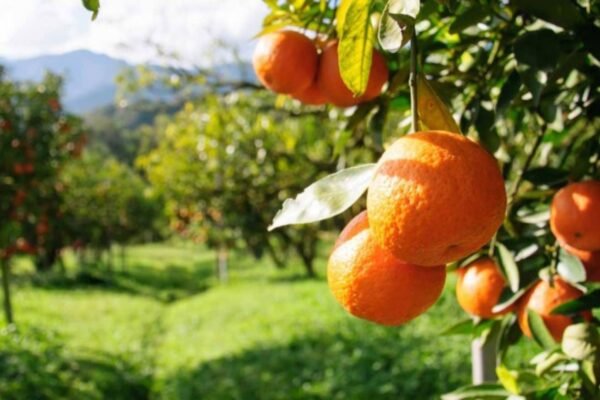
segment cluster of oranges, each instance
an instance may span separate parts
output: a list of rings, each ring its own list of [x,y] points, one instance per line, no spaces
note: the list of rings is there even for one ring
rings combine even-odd
[[[300,32],[289,30],[283,30],[263,35],[259,40],[253,56],[253,66],[259,80],[267,88],[276,93],[289,95],[305,104],[314,105],[332,104],[339,107],[350,107],[373,99],[380,95],[388,79],[388,69],[384,58],[377,50],[373,50],[372,63],[367,88],[361,96],[355,96],[344,83],[339,69],[338,46],[338,41],[334,40],[322,43],[317,40],[312,40]]]
[[[495,313],[491,310],[497,304],[505,285],[505,281],[496,264],[492,259],[485,257],[473,262],[466,267],[459,269],[456,290],[457,299],[462,308],[471,315],[483,318],[492,318],[514,310],[517,314],[520,327],[526,336],[531,336],[526,310],[531,309],[540,315],[555,340],[560,341],[566,327],[572,323],[572,319],[566,316],[552,314],[552,310],[558,306],[581,296],[582,292],[557,275],[550,282],[540,280],[534,284],[514,306]],[[600,181],[585,181],[570,184],[557,192],[552,201],[550,228],[560,245],[567,251],[580,259],[586,268],[587,282],[600,282]],[[586,319],[592,318],[588,312],[582,315]]]
[[[406,323],[431,307],[441,294],[446,278],[446,264],[457,261],[475,252],[488,243],[502,223],[506,210],[506,196],[503,178],[494,158],[476,143],[460,135],[442,131],[428,131],[411,134],[398,139],[382,156],[368,189],[367,210],[356,216],[344,229],[335,244],[328,263],[328,282],[333,295],[346,310],[357,317],[390,326]],[[517,312],[519,324],[526,335],[531,336],[526,312],[530,308],[539,314],[556,340],[560,340],[564,329],[573,322],[570,317],[550,314],[555,307],[583,294],[557,275],[549,282],[541,280],[534,284],[516,304],[499,312],[493,312],[506,285],[504,277],[493,258],[481,257],[458,271],[456,290],[458,302],[467,313],[482,318],[493,318],[513,310]],[[569,185],[557,193],[552,203],[551,226],[553,233],[567,250],[581,258],[586,267],[589,280],[596,280],[600,270],[600,182],[588,181]]]
[[[428,131],[410,134],[399,139],[382,155],[368,190],[366,211],[354,218],[342,232],[333,250],[328,263],[328,281],[335,298],[353,315],[385,325],[400,325],[416,317],[432,306],[441,294],[446,278],[445,264],[456,261],[477,251],[490,240],[503,221],[506,207],[506,195],[503,178],[495,159],[478,144],[461,135],[443,131]]]

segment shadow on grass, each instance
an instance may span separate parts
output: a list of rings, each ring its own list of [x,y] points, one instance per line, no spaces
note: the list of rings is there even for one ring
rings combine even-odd
[[[210,265],[198,265],[193,269],[175,264],[170,264],[159,270],[142,263],[134,263],[129,265],[127,269],[110,270],[104,266],[98,264],[81,269],[73,276],[67,276],[63,274],[53,272],[46,274],[36,274],[31,277],[31,282],[34,286],[50,290],[55,289],[63,290],[76,289],[87,289],[91,288],[109,291],[149,297],[165,303],[168,303],[203,292],[209,289],[213,273]]]
[[[76,355],[66,352],[56,337],[37,331],[29,331],[22,333],[15,330],[0,330],[0,398],[6,400],[81,399],[119,399],[143,400],[148,399],[151,382],[151,375],[143,372],[141,368],[117,357],[100,354]]]
[[[288,345],[255,349],[230,357],[205,362],[193,370],[179,370],[154,387],[159,389],[158,399],[237,399],[274,400],[307,399],[433,399],[468,382],[469,378],[468,356],[439,349],[427,341],[431,338],[402,337],[392,332],[376,337],[363,337],[355,332],[352,338],[342,335],[324,335],[296,340]]]

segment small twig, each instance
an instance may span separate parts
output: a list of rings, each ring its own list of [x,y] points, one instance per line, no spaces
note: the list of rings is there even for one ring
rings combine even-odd
[[[418,55],[417,34],[416,29],[413,25],[412,31],[411,44],[410,70],[409,83],[411,103],[411,111],[412,123],[411,128],[412,132],[417,132],[419,129],[418,104],[417,82],[418,64]]]

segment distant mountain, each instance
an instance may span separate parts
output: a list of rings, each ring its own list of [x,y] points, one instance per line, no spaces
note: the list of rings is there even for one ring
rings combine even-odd
[[[38,81],[42,79],[47,70],[63,76],[65,80],[64,95],[64,104],[66,109],[75,113],[82,114],[113,104],[117,89],[114,77],[124,69],[133,66],[126,62],[103,54],[96,53],[86,50],[78,50],[58,55],[46,55],[32,58],[15,60],[0,58],[0,65],[6,66],[9,77],[16,80],[29,81]],[[254,72],[250,65],[223,64],[214,68],[215,75],[224,80],[240,80],[256,82]],[[143,92],[140,97],[152,100],[167,101],[171,100],[170,92],[166,89]],[[151,66],[159,72],[161,67]],[[193,93],[199,93],[203,90],[198,91],[194,89]]]
[[[126,62],[104,55],[85,50],[80,50],[58,55],[46,55],[27,59],[13,60],[2,60],[8,71],[8,75],[13,79],[39,81],[44,75],[47,70],[64,76],[65,82],[64,104],[67,109],[77,113],[81,113],[113,102],[116,94],[115,76],[124,68],[129,66]]]

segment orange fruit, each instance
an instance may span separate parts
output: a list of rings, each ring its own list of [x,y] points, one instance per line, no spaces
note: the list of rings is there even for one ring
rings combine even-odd
[[[317,85],[332,104],[341,107],[347,107],[356,105],[363,102],[369,101],[380,95],[384,85],[387,81],[389,72],[384,58],[377,50],[373,50],[372,62],[370,74],[366,90],[364,94],[360,96],[355,96],[347,87],[343,81],[339,70],[338,43],[336,40],[327,44],[321,55],[317,77]]]
[[[563,315],[550,315],[553,309],[562,304],[580,297],[582,292],[570,285],[560,277],[556,276],[553,280],[553,286],[541,279],[536,285],[531,288],[519,302],[517,309],[518,322],[521,329],[526,336],[531,337],[531,329],[530,331],[527,315],[527,309],[531,309],[540,315],[549,331],[555,340],[560,342],[567,326],[571,325],[573,321],[570,317]],[[588,321],[591,317],[591,314],[588,312],[582,314]]]
[[[552,232],[560,242],[581,250],[595,251],[600,249],[600,181],[584,181],[567,185],[556,193],[551,204],[551,215],[550,224]]]
[[[368,189],[367,208],[372,232],[377,242],[400,259],[412,264],[428,266],[446,264],[472,254],[490,240],[503,221],[506,207],[506,194],[502,176],[495,159],[478,144],[461,135],[442,131],[425,131],[404,136],[391,145],[379,160],[377,169]]]
[[[310,87],[316,76],[318,61],[317,49],[313,41],[301,33],[293,31],[281,31],[263,35],[259,40],[253,56],[253,66],[258,78],[264,86],[275,92],[285,94],[299,93]]]
[[[472,315],[483,318],[490,318],[504,314],[510,310],[508,308],[499,313],[492,312],[492,308],[498,303],[501,294],[505,286],[505,280],[494,260],[488,257],[484,257],[474,261],[465,267],[461,268],[457,270],[458,279],[456,285],[456,294],[458,302],[464,311]]]
[[[353,219],[342,232],[329,259],[327,273],[329,287],[336,300],[350,313],[357,317],[388,326],[395,326],[408,322],[424,312],[434,304],[442,292],[446,275],[445,267],[425,268],[400,261],[377,245],[371,235],[366,212],[362,212]]]
[[[573,247],[565,244],[560,244],[566,251],[579,258],[584,265],[586,272],[586,281],[591,282],[600,282],[600,251],[592,251],[580,250]]]
[[[314,83],[306,89],[299,93],[292,94],[292,97],[298,100],[304,104],[311,105],[323,105],[327,103],[327,97],[323,94],[318,86]]]

